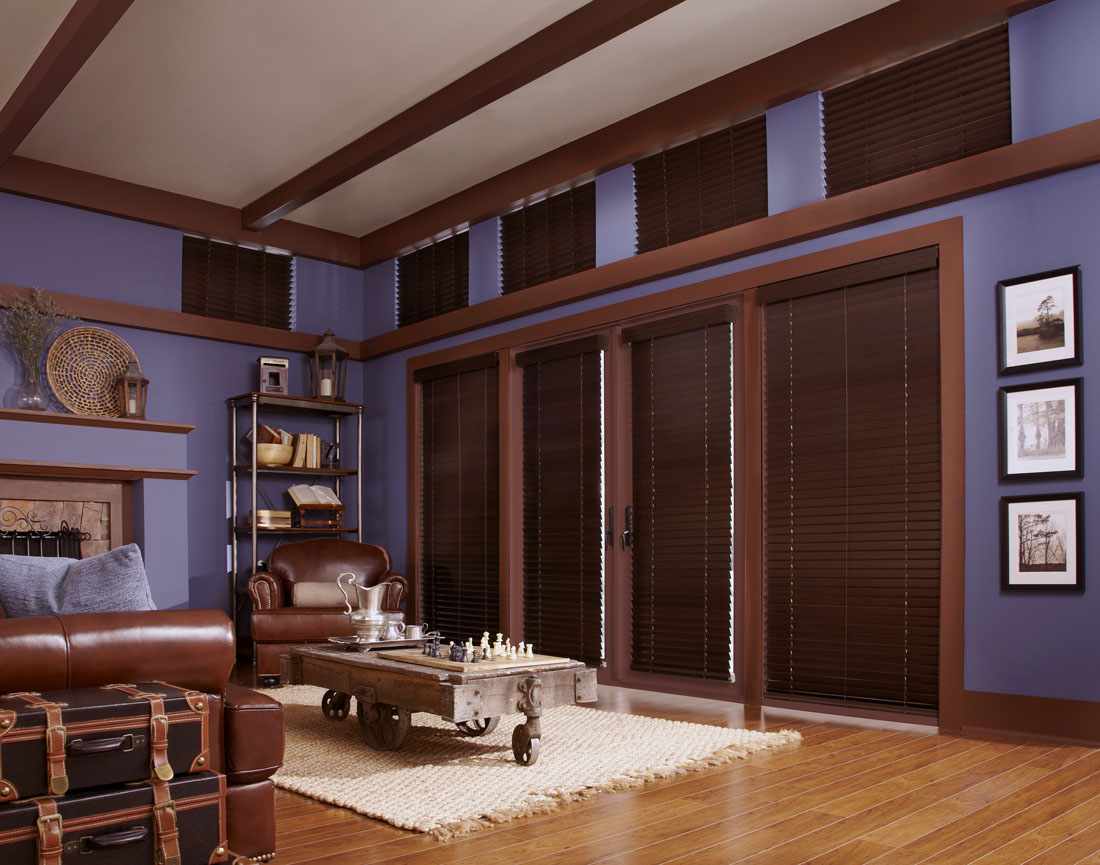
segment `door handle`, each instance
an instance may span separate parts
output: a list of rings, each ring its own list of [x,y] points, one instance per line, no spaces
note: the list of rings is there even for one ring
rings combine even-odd
[[[621,535],[622,550],[632,546],[633,538],[633,534],[632,530],[633,524],[633,510],[631,506],[627,506],[624,511],[624,530]]]

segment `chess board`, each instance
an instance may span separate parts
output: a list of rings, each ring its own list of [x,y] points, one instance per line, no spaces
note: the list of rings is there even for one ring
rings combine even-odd
[[[431,667],[461,672],[486,672],[498,670],[527,668],[571,663],[570,659],[536,654],[532,657],[521,656],[515,659],[500,657],[474,663],[452,661],[447,657],[434,658],[423,654],[421,649],[394,649],[390,650],[377,650],[371,653],[378,657]],[[443,647],[440,654],[446,656],[449,652],[449,647]]]

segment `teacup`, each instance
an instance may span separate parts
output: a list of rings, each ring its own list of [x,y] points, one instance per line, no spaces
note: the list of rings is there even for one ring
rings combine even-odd
[[[416,640],[424,639],[425,636],[428,630],[428,624],[420,624],[418,625],[407,625],[405,629],[405,639]]]

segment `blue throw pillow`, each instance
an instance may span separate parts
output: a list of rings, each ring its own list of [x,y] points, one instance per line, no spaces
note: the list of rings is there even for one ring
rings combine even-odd
[[[58,597],[69,567],[79,560],[59,557],[39,557],[8,555],[0,555],[0,604],[8,617],[17,618],[59,614]]]
[[[155,610],[140,550],[136,544],[129,544],[91,558],[72,561],[61,584],[57,600],[59,614],[77,613]]]

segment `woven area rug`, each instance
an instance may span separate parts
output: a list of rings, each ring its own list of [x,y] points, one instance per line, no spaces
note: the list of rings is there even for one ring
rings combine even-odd
[[[480,738],[459,737],[454,726],[426,713],[413,714],[412,727],[401,751],[376,752],[362,741],[354,707],[345,722],[326,721],[319,707],[323,689],[307,686],[286,686],[267,692],[285,705],[287,758],[275,778],[276,786],[376,818],[399,827],[426,833],[443,840],[521,816],[552,812],[564,803],[603,792],[625,789],[659,778],[725,763],[760,750],[796,742],[802,737],[796,732],[764,733],[628,715],[575,706],[546,709],[542,717],[543,740],[537,763],[522,767],[513,760],[511,741],[513,728],[524,720],[522,715],[504,716],[495,732]]]

